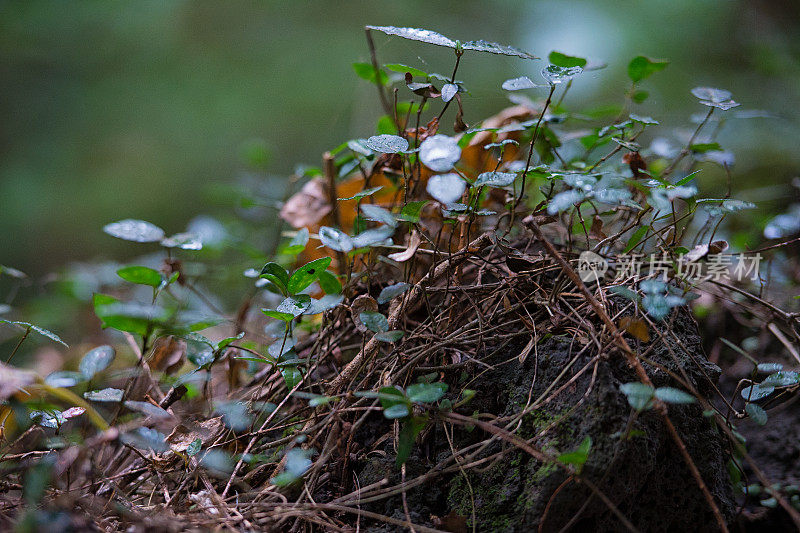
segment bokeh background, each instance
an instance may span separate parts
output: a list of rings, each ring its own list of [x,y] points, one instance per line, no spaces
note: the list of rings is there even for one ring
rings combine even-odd
[[[485,39],[515,45],[544,58],[552,49],[608,62],[608,68],[582,76],[570,98],[586,107],[621,103],[627,62],[638,53],[672,60],[668,69],[645,82],[651,98],[637,110],[670,126],[687,125],[689,115],[704,111],[688,91],[699,84],[728,88],[745,109],[767,110],[774,118],[730,121],[721,135],[725,148],[735,151],[734,188],[739,198],[760,202],[752,223],[757,227],[792,201],[791,181],[800,167],[798,113],[800,98],[800,6],[795,0],[733,0],[367,1],[156,1],[92,2],[0,1],[0,262],[39,277],[72,261],[123,257],[132,253],[130,245],[102,234],[103,224],[127,217],[150,220],[171,232],[182,231],[195,215],[227,210],[224,188],[257,168],[278,185],[299,164],[319,164],[320,154],[348,139],[372,135],[379,112],[373,87],[355,76],[350,64],[369,59],[362,26],[368,24],[426,27],[460,40]],[[466,122],[478,120],[509,104],[499,86],[505,78],[535,74],[544,64],[485,54],[470,54],[458,74],[471,91],[465,98]],[[379,59],[446,73],[451,70],[451,51],[376,34]],[[701,188],[718,191],[723,185],[722,173],[710,171],[700,181]]]

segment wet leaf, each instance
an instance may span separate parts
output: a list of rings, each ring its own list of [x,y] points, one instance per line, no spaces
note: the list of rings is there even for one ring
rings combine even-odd
[[[85,354],[79,365],[79,370],[87,380],[91,379],[94,375],[108,367],[114,359],[116,354],[114,348],[108,345],[104,345],[93,349]]]
[[[783,369],[783,365],[779,363],[760,363],[757,367],[758,371],[764,373],[772,373],[781,371]]]
[[[407,151],[409,147],[409,144],[407,140],[396,135],[386,134],[373,136],[365,140],[363,144],[372,151],[380,153],[399,153]]]
[[[311,297],[304,294],[297,294],[297,295],[285,298],[279,305],[276,310],[280,313],[286,313],[290,314],[295,318],[303,314],[308,309],[311,304]]]
[[[709,87],[697,87],[691,90],[693,95],[699,99],[701,104],[717,108],[724,111],[740,106],[740,104],[732,100],[732,95],[729,91],[721,89]]]
[[[386,26],[368,26],[366,27],[371,30],[376,30],[384,33],[388,35],[392,35],[401,37],[407,39],[445,47],[456,48],[456,43],[452,40],[436,32],[429,30],[415,28]]]
[[[160,272],[150,268],[142,266],[130,266],[118,270],[117,272],[118,276],[124,280],[135,284],[146,285],[156,288],[159,287],[162,281],[162,276]]]
[[[775,391],[775,387],[771,385],[757,384],[743,388],[740,393],[742,398],[748,401],[754,401],[762,399],[770,395]]]
[[[30,330],[48,338],[68,348],[69,347],[59,336],[52,332],[48,330],[27,322],[17,321],[11,321],[3,319],[0,319],[0,323],[4,323],[21,327]]]
[[[190,457],[197,455],[201,451],[202,445],[202,439],[198,438],[189,444],[185,451],[186,455]]]
[[[177,248],[187,250],[201,250],[203,246],[200,237],[193,233],[185,232],[176,234],[162,240],[161,245],[168,248]]]
[[[465,50],[472,50],[500,55],[504,55],[518,57],[525,59],[538,59],[537,57],[522,50],[515,47],[500,44],[483,40],[465,42],[461,47]]]
[[[479,175],[474,184],[475,187],[486,185],[498,188],[510,186],[517,177],[517,173],[501,172],[484,172]]]
[[[441,97],[444,102],[449,102],[458,92],[458,85],[450,83],[443,85],[441,92]]]
[[[371,204],[363,204],[359,206],[365,217],[368,220],[384,223],[388,226],[393,227],[397,225],[397,221],[391,212],[381,207]]]
[[[456,139],[442,134],[438,134],[424,140],[420,147],[419,157],[421,162],[427,167],[436,172],[445,172],[451,169],[459,160],[461,156],[461,150]]]
[[[501,85],[502,89],[509,91],[513,91],[529,89],[540,87],[542,86],[535,83],[527,76],[524,76],[516,78],[505,80]]]
[[[322,244],[333,250],[345,253],[351,251],[354,247],[352,240],[347,234],[335,228],[323,226],[319,230],[318,234]]]
[[[161,241],[166,236],[162,229],[155,225],[145,221],[132,219],[126,219],[104,226],[103,231],[112,236],[125,240],[136,242],[144,243]]]
[[[582,68],[578,66],[565,68],[566,67],[560,67],[556,65],[547,65],[541,72],[542,77],[552,85],[555,85],[567,82],[574,78],[583,72]]]
[[[448,205],[457,202],[462,196],[466,189],[466,183],[458,174],[452,173],[431,176],[428,181],[426,189],[429,194],[435,199],[443,204]]]
[[[762,385],[766,386],[783,387],[791,386],[800,383],[800,374],[794,371],[784,371],[782,370],[771,374],[762,381]]]
[[[338,198],[338,200],[343,201],[358,199],[361,199],[371,195],[380,190],[383,189],[383,186],[379,186],[370,188],[360,192],[350,197],[346,198]]]
[[[635,84],[645,79],[654,73],[664,69],[668,66],[669,62],[668,60],[654,59],[644,56],[637,56],[628,64],[628,76]]]
[[[378,304],[384,304],[388,302],[394,298],[406,292],[411,286],[410,284],[404,282],[401,282],[388,286],[382,289],[377,299]]]
[[[586,194],[580,191],[572,189],[567,190],[556,194],[550,201],[547,210],[551,216],[564,211],[572,207],[586,198]]]
[[[123,390],[114,388],[103,388],[105,389],[85,392],[83,395],[87,400],[99,402],[119,402],[123,399],[124,392]]]
[[[390,241],[391,236],[395,233],[395,228],[390,226],[383,225],[377,228],[369,229],[351,238],[355,249],[381,244]]]

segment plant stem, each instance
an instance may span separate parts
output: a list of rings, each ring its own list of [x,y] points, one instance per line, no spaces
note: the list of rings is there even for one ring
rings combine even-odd
[[[25,332],[25,333],[6,360],[5,363],[8,364],[16,353],[29,334],[31,329],[32,328],[28,327]]]

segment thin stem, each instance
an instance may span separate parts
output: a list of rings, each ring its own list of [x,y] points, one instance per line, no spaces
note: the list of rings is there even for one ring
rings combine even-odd
[[[32,328],[28,327],[25,332],[25,333],[6,360],[6,364],[10,363],[11,360],[18,350],[22,344],[28,336]]]

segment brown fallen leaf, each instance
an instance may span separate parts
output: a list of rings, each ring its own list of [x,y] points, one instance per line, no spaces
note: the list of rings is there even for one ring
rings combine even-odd
[[[313,226],[322,220],[331,210],[325,182],[322,178],[314,178],[306,183],[300,191],[287,200],[280,212],[280,217],[297,229],[309,226]]]
[[[186,351],[187,347],[186,342],[173,336],[166,336],[158,338],[154,345],[152,355],[148,362],[148,365],[152,371],[162,372],[171,375],[177,372],[183,366],[186,361]]]
[[[377,312],[378,310],[378,304],[375,299],[368,295],[361,295],[354,300],[350,307],[351,315],[352,319],[357,330],[363,333],[367,332],[368,328],[361,322],[360,314],[366,311]]]
[[[1,363],[0,364],[0,401],[5,400],[22,389],[32,384],[36,381],[36,375],[32,372],[23,370]]]
[[[643,342],[650,342],[650,337],[648,325],[643,320],[628,316],[620,317],[619,325],[624,331]]]
[[[406,250],[388,255],[388,258],[398,262],[405,262],[412,258],[417,250],[421,242],[421,238],[416,230],[414,230],[409,238]]]
[[[173,431],[168,435],[166,440],[170,447],[175,452],[184,452],[195,440],[200,439],[204,446],[215,440],[224,431],[224,424],[221,416],[210,419],[188,427],[183,424],[177,425]]]

